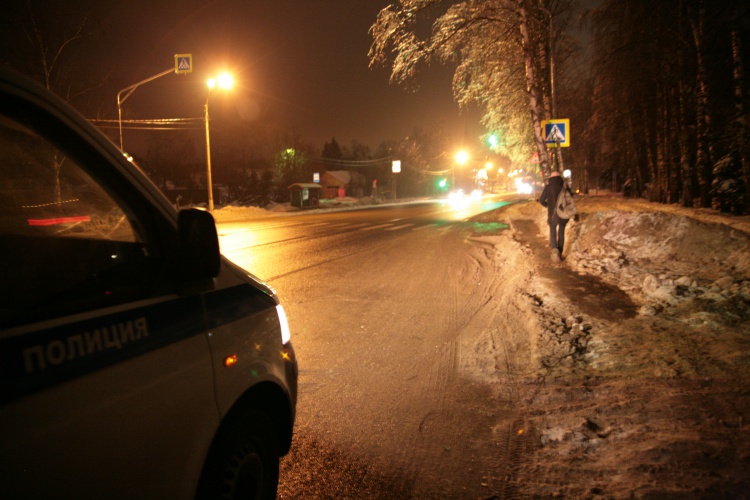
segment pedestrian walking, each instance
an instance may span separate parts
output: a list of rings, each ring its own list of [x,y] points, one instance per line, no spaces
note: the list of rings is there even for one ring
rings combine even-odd
[[[547,220],[550,229],[549,238],[553,262],[560,262],[563,253],[565,238],[565,227],[570,219],[560,217],[557,212],[556,205],[560,194],[563,189],[567,189],[572,196],[570,189],[566,184],[558,171],[553,171],[539,199],[540,203],[547,208],[548,215]]]

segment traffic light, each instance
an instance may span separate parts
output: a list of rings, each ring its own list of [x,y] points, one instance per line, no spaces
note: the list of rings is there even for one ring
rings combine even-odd
[[[488,144],[491,148],[495,148],[499,143],[499,138],[497,133],[492,133],[488,136],[487,140]]]
[[[443,178],[438,182],[438,186],[442,189],[445,189],[447,186],[447,178]]]

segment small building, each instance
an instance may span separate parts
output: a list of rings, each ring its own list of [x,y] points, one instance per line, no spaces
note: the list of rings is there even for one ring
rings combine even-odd
[[[312,183],[296,183],[289,186],[291,198],[291,205],[300,208],[314,208],[319,206],[319,201],[321,194],[322,187],[318,184]]]
[[[334,198],[346,196],[349,190],[351,179],[351,173],[348,171],[325,171],[321,178],[321,184],[324,190],[322,195],[326,198]]]

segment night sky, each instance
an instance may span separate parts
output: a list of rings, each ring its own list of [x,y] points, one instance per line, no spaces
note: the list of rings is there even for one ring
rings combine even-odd
[[[355,140],[374,148],[384,140],[397,140],[412,134],[416,127],[430,132],[441,128],[456,145],[475,143],[482,132],[476,111],[461,111],[452,98],[450,86],[452,68],[431,67],[420,77],[421,88],[416,94],[389,83],[389,68],[369,68],[367,54],[372,40],[368,31],[380,9],[391,3],[387,0],[255,0],[179,1],[139,0],[117,1],[70,0],[42,2],[47,16],[59,11],[60,18],[76,18],[77,13],[89,12],[99,27],[93,40],[81,41],[78,69],[93,81],[106,80],[106,85],[97,91],[99,116],[116,117],[116,94],[120,89],[173,67],[175,53],[192,53],[195,71],[189,75],[168,75],[138,88],[124,105],[132,118],[202,117],[207,77],[225,68],[234,74],[237,86],[230,97],[242,116],[251,120],[267,120],[317,147],[334,137],[343,147]],[[13,50],[6,41],[2,51]],[[24,5],[25,0],[13,0],[9,2]]]

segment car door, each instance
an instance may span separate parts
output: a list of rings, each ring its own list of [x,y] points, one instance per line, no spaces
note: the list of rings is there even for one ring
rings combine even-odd
[[[39,103],[2,95],[0,109],[0,358],[0,467],[3,477],[0,494],[4,498],[144,498],[185,498],[193,496],[204,457],[220,419],[215,401],[202,297],[179,292],[173,255],[177,237],[174,225],[155,209],[147,193],[132,184],[91,139]]]

